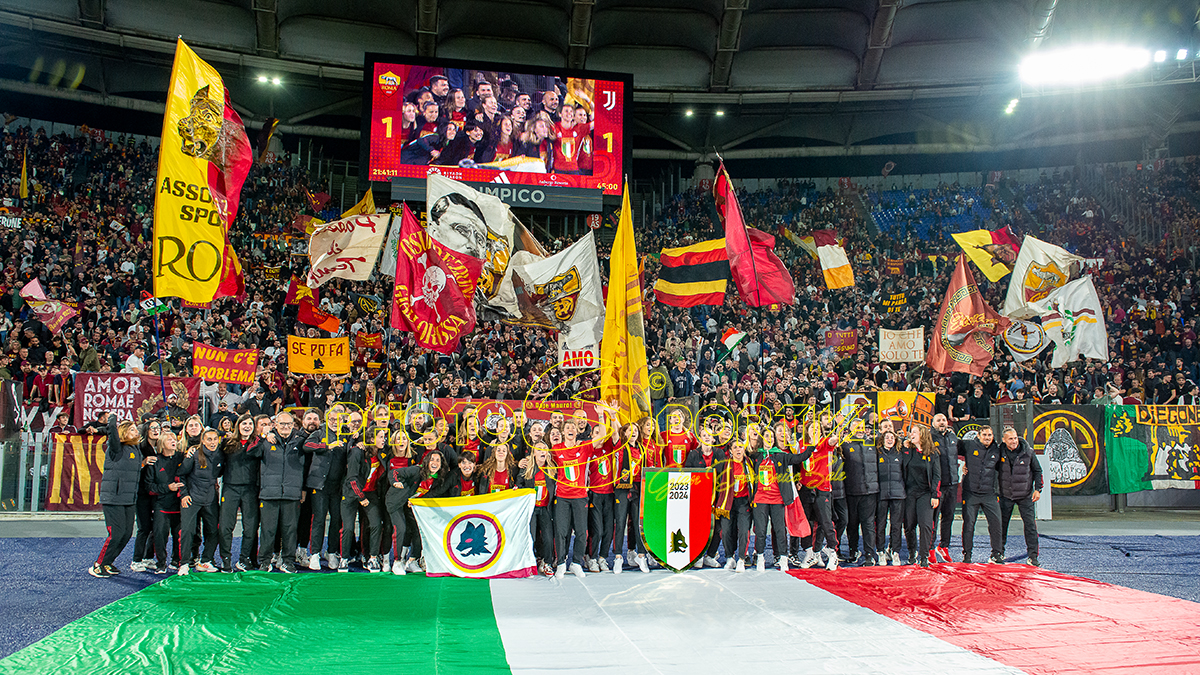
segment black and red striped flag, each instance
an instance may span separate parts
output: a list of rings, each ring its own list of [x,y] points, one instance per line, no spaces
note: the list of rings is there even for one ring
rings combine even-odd
[[[700,242],[686,247],[665,249],[661,252],[660,260],[662,267],[654,287],[658,301],[670,306],[685,307],[700,305],[723,305],[726,289],[731,276],[725,238]]]

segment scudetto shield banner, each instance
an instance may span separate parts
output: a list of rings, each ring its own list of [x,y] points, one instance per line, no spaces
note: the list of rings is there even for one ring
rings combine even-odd
[[[666,568],[678,572],[688,569],[704,555],[712,535],[715,476],[711,469],[656,469],[648,468],[643,471],[641,503],[641,530],[646,549]]]

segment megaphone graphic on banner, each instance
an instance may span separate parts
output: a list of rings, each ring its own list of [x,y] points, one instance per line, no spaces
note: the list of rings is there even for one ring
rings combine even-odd
[[[908,417],[909,413],[907,404],[902,400],[898,400],[894,406],[882,413],[882,417],[886,419],[895,417],[896,418],[905,419]]]

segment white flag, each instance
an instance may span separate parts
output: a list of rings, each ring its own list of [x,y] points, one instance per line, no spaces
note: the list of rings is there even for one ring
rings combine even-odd
[[[1014,266],[1006,299],[1001,313],[1011,318],[1020,319],[1032,318],[1039,313],[1030,306],[1044,299],[1054,290],[1063,286],[1072,278],[1072,265],[1081,265],[1085,259],[1071,253],[1060,247],[1045,243],[1026,234]]]
[[[309,241],[310,270],[305,280],[308,287],[318,287],[333,277],[361,281],[369,278],[375,267],[392,216],[388,213],[370,216],[360,215],[346,218],[317,226]]]
[[[489,318],[488,310],[500,318],[514,318],[520,315],[515,290],[512,284],[511,271],[514,263],[546,256],[546,252],[498,197],[480,192],[460,182],[432,173],[427,178],[428,235],[450,249],[484,260],[484,267],[476,291],[476,300],[481,320]]]
[[[379,265],[379,274],[394,278],[397,263],[401,224],[401,220],[393,218],[389,230],[380,258]]]
[[[1108,340],[1103,311],[1090,274],[1054,290],[1044,299],[1032,306],[1042,315],[1042,326],[1048,337],[1056,344],[1050,367],[1058,368],[1083,356],[1108,361]]]
[[[1035,357],[1049,345],[1050,341],[1043,327],[1037,323],[1024,320],[1013,320],[1009,327],[1002,335],[1003,341],[1008,348],[1015,362],[1019,363],[1027,361]]]
[[[531,489],[519,489],[478,496],[410,500],[422,539],[427,576],[452,576],[476,578],[515,578],[533,576],[537,574],[530,524],[535,502],[535,492]]]
[[[578,349],[598,345],[602,336],[605,312],[605,304],[601,287],[598,261],[593,233],[589,231],[584,237],[559,253],[548,258],[538,259],[523,263],[518,260],[512,264],[513,285],[516,291],[519,315],[512,323],[556,330],[563,334],[566,349]]]

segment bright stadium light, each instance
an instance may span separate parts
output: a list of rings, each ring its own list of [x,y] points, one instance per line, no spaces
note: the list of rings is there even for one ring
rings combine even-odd
[[[1014,114],[1015,110],[1019,103],[1019,99],[1013,98],[1008,104],[1004,112],[1009,115]]]
[[[275,77],[270,81],[273,85],[277,86],[281,85],[281,80],[279,77]]]
[[[264,75],[260,75],[256,78],[259,83],[264,83],[264,84],[268,82],[268,77]]]
[[[718,116],[724,116],[725,112],[722,110],[716,110],[715,115]]]
[[[694,111],[690,109],[689,109],[685,111],[685,116],[686,116],[690,117],[694,115]]]
[[[1157,50],[1154,54],[1153,58],[1156,63],[1160,63],[1165,62],[1168,53],[1164,50]]]
[[[1187,49],[1178,49],[1176,56],[1176,61],[1182,61],[1187,59],[1189,53]]]
[[[1032,85],[1055,84],[1079,84],[1096,82],[1121,76],[1149,65],[1152,56],[1149,50],[1129,47],[1109,46],[1092,46],[1036,53],[1026,57],[1021,63],[1019,69],[1021,80]]]

